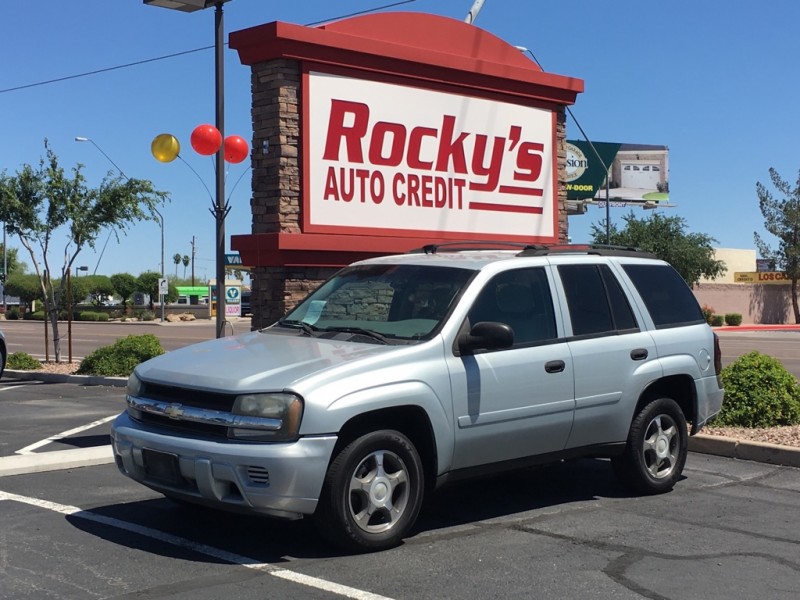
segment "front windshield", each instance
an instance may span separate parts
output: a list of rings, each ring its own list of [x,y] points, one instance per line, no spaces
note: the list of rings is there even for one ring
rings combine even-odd
[[[302,302],[281,321],[278,325],[294,326],[317,333],[334,331],[354,333],[362,331],[380,340],[420,340],[432,335],[440,326],[454,301],[474,273],[470,270],[461,268],[408,265],[384,265],[377,264],[351,267],[342,270]]]

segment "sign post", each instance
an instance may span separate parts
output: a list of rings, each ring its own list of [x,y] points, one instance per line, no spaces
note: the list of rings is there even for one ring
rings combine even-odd
[[[161,309],[161,320],[163,323],[165,319],[164,312],[165,311],[164,306],[165,301],[168,294],[168,282],[167,278],[159,278],[158,282],[159,294],[159,301]]]

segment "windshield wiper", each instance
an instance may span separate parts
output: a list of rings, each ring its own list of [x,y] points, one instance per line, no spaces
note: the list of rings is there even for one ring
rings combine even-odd
[[[381,334],[371,330],[359,327],[345,326],[340,327],[327,327],[322,331],[329,331],[349,333],[357,334],[361,334],[379,341],[384,344],[388,344],[389,343],[386,337]]]
[[[300,329],[307,335],[315,338],[319,330],[319,329],[302,321],[294,320],[281,320],[276,323],[280,326],[288,327],[293,328]]]

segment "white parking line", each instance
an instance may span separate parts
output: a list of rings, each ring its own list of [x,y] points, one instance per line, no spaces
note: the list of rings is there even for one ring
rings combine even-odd
[[[0,501],[7,500],[23,503],[69,516],[80,518],[124,530],[165,543],[248,568],[258,570],[289,581],[355,600],[393,600],[384,596],[280,568],[268,563],[259,562],[251,558],[239,555],[154,529],[83,510],[78,507],[60,504],[36,498],[0,491]]]
[[[108,422],[116,418],[117,414],[100,419],[86,425],[80,426],[54,435],[16,451],[16,454],[24,455],[31,454],[35,450],[55,441],[60,440],[71,435],[85,431]]]
[[[29,381],[19,381],[11,382],[4,386],[0,388],[0,392],[15,389],[29,385],[38,385],[44,382],[39,381],[31,380]]]

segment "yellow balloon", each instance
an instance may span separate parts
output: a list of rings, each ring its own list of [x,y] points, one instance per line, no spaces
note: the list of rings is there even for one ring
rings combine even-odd
[[[172,134],[162,133],[155,137],[151,145],[151,152],[156,160],[166,163],[173,161],[179,155],[180,149],[180,143]]]

